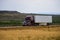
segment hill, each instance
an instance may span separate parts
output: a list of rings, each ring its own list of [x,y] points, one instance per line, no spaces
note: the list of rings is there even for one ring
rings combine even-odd
[[[15,11],[0,11],[0,25],[4,26],[3,25],[5,26],[6,25],[21,25],[25,16],[26,16],[26,14]]]
[[[13,25],[14,26],[18,25],[22,25],[22,21],[23,22],[26,15],[51,15],[52,16],[53,24],[60,24],[60,15],[56,15],[48,14],[34,14],[30,13],[30,14],[25,13],[21,13],[17,11],[0,11],[0,25],[5,25],[3,26],[8,25]]]
[[[24,18],[26,14],[21,13],[16,11],[0,11],[0,20],[22,20],[22,18]]]

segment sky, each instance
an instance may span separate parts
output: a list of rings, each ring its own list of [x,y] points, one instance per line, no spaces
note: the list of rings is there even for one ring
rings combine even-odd
[[[60,0],[0,0],[0,10],[7,10],[18,11],[24,13],[48,13],[51,14],[49,13],[53,14],[51,13],[56,14],[60,14]]]

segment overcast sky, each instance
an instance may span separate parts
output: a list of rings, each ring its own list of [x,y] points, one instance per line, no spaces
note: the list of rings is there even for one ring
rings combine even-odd
[[[14,10],[25,13],[38,13],[42,12],[40,13],[44,12],[42,13],[48,12],[48,13],[52,12],[56,13],[54,12],[59,13],[60,13],[60,0],[0,0],[0,10]]]

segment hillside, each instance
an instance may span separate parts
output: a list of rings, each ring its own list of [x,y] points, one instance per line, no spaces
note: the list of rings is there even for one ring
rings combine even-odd
[[[23,14],[16,11],[0,11],[0,20],[22,20],[25,16],[27,14]]]
[[[14,25],[12,26],[21,25],[23,21],[23,20],[26,15],[26,14],[15,11],[0,11],[0,26],[3,25],[1,26],[10,25]]]
[[[7,25],[11,25],[15,26],[18,25],[22,25],[22,21],[23,22],[26,15],[52,15],[53,23],[54,24],[60,24],[60,15],[56,15],[48,14],[31,14],[33,13],[29,14],[25,13],[21,13],[17,11],[0,11],[0,25],[5,25],[3,26]]]

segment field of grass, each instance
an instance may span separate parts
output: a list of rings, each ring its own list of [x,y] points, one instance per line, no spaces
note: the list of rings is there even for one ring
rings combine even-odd
[[[30,27],[26,26],[22,27],[23,26],[16,26],[12,27],[13,26],[9,27],[0,27],[0,40],[60,40],[60,26],[49,26],[49,29],[48,26],[28,26]]]
[[[17,26],[18,24],[18,26],[22,25],[22,24],[21,20],[9,20],[7,21],[0,21],[0,26],[4,27],[5,26]]]

